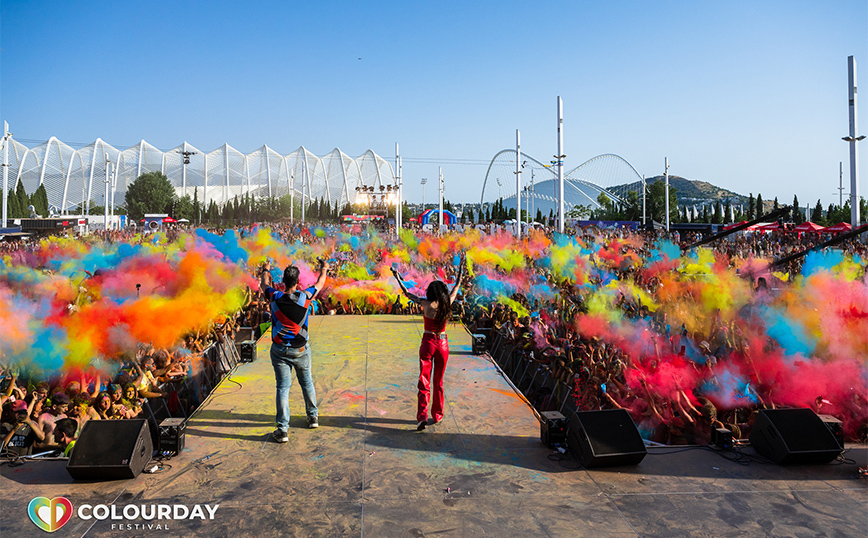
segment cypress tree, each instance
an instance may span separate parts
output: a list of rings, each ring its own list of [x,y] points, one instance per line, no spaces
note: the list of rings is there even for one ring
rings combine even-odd
[[[747,209],[747,213],[746,217],[749,221],[755,219],[755,200],[752,193],[750,193]]]
[[[803,215],[800,209],[799,201],[797,195],[794,195],[793,203],[792,216],[793,223],[797,225],[802,224],[805,220]]]
[[[823,206],[822,201],[818,199],[817,203],[814,208],[811,215],[811,221],[818,224],[824,224],[825,221],[823,217]]]
[[[194,213],[194,217],[196,220],[197,224],[201,223],[201,217],[200,213],[201,209],[198,199],[198,188],[197,185],[194,189],[193,207]]]
[[[19,179],[16,189],[16,194],[18,201],[20,217],[29,217],[29,212],[27,209],[30,204],[29,198],[23,186],[23,182]]]
[[[40,184],[34,193],[30,198],[30,202],[34,207],[36,212],[39,216],[46,217],[48,216],[48,199],[46,190],[44,184]]]
[[[758,193],[756,200],[756,217],[759,218],[763,216],[764,214],[764,205],[763,200],[761,194]]]
[[[7,197],[7,209],[9,218],[19,218],[21,211],[17,196],[14,189],[10,187]],[[1,227],[5,227],[7,223],[2,223]]]

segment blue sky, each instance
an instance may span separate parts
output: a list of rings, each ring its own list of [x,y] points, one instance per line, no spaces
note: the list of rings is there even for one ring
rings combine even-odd
[[[669,157],[670,173],[789,203],[795,193],[802,204],[838,202],[838,163],[844,161],[845,185],[849,177],[847,93],[847,56],[855,55],[863,85],[868,87],[868,4],[864,1],[806,2],[395,2],[32,2],[3,0],[0,9],[0,115],[20,140],[44,140],[53,135],[67,143],[89,143],[98,138],[125,149],[143,139],[164,150],[186,141],[207,152],[226,142],[245,153],[266,144],[285,155],[302,145],[320,156],[337,147],[354,157],[369,149],[392,160],[396,141],[403,155],[406,198],[421,200],[420,177],[435,178],[442,164],[449,200],[478,201],[487,163],[499,150],[514,147],[516,128],[521,130],[523,151],[546,163],[556,152],[556,97],[563,97],[566,169],[604,152],[620,154],[645,176],[662,174],[664,157]],[[868,198],[868,153],[864,142],[860,154],[860,193]],[[868,133],[868,97],[862,97],[859,133]],[[435,187],[429,182],[425,199],[432,201]]]

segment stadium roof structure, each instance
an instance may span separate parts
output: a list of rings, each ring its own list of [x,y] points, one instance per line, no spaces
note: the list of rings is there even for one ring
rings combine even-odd
[[[213,199],[219,206],[235,197],[249,193],[254,196],[280,196],[291,193],[310,199],[325,199],[333,206],[354,202],[357,186],[365,185],[377,187],[395,183],[395,177],[391,163],[369,150],[354,159],[338,149],[320,157],[301,147],[285,156],[265,145],[247,155],[226,144],[207,153],[185,142],[174,149],[163,151],[143,140],[137,145],[119,150],[100,139],[77,150],[53,137],[31,149],[13,138],[9,147],[9,186],[14,189],[20,179],[28,194],[32,194],[41,183],[45,185],[49,203],[65,213],[78,207],[86,200],[98,201],[103,198],[109,161],[116,168],[114,198],[122,206],[127,186],[143,173],[159,171],[166,175],[180,196],[197,194],[200,201],[208,205]]]
[[[615,201],[622,200],[631,190],[641,194],[642,177],[628,161],[616,154],[601,154],[564,173],[564,190],[565,212],[579,205],[595,209],[600,208],[598,197],[603,194]],[[558,191],[556,163],[545,164],[526,154],[522,154],[522,205],[525,210],[529,200],[533,205],[531,211],[541,210],[545,214],[552,210],[557,215]],[[507,149],[499,152],[493,157],[485,176],[480,201],[481,205],[491,204],[502,197],[505,208],[515,208],[515,187],[516,153],[515,149]]]

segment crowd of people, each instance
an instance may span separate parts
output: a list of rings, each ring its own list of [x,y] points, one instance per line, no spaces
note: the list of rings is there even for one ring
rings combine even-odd
[[[143,418],[145,402],[164,398],[169,408],[189,411],[205,399],[201,389],[182,382],[201,367],[202,352],[214,341],[233,340],[239,327],[253,327],[257,337],[269,329],[269,303],[252,278],[268,260],[278,269],[294,260],[310,283],[317,257],[330,259],[329,284],[312,304],[313,315],[421,314],[420,305],[403,300],[392,270],[402,275],[408,288],[424,290],[432,276],[453,283],[459,271],[459,251],[467,252],[468,284],[453,305],[453,315],[473,332],[497,333],[513,354],[544,367],[581,409],[627,408],[647,440],[670,444],[707,443],[712,428],[726,426],[738,437],[746,437],[757,409],[803,405],[839,417],[849,440],[865,441],[868,421],[868,246],[859,238],[770,270],[767,262],[816,244],[820,238],[786,232],[737,234],[697,251],[687,249],[696,236],[662,237],[660,233],[578,228],[565,235],[542,229],[519,241],[503,232],[482,237],[477,230],[440,236],[408,231],[397,239],[368,230],[293,223],[276,223],[233,230],[170,230],[152,235],[129,230],[50,240],[0,243],[0,294],[8,303],[7,320],[26,303],[51,298],[43,314],[74,339],[77,319],[98,308],[125,308],[125,323],[149,323],[138,307],[141,283],[132,288],[130,272],[145,284],[143,297],[162,297],[190,301],[195,291],[219,302],[167,336],[158,326],[134,335],[137,341],[119,338],[113,325],[88,348],[93,355],[77,362],[66,357],[49,369],[36,351],[0,344],[3,374],[0,438],[4,455],[21,455],[44,450],[67,450],[87,421]],[[550,392],[530,395],[540,411],[553,407]],[[191,264],[203,264],[207,282],[198,282]],[[176,275],[153,277],[168,262]],[[826,334],[831,317],[843,333]],[[77,253],[72,263],[59,261],[71,248]]]

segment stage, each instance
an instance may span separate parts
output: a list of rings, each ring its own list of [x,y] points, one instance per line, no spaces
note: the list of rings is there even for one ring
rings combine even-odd
[[[868,484],[857,476],[857,464],[784,466],[756,463],[742,466],[706,449],[653,448],[638,466],[586,470],[542,445],[538,420],[488,358],[472,355],[470,337],[458,324],[449,328],[451,354],[445,378],[447,405],[444,422],[417,433],[415,422],[417,354],[422,328],[420,317],[378,316],[319,316],[310,321],[314,377],[319,403],[319,429],[307,430],[301,391],[295,378],[291,391],[289,443],[279,445],[268,438],[274,427],[274,381],[267,337],[259,343],[256,362],[241,364],[187,424],[186,449],[161,472],[112,482],[73,482],[60,461],[31,461],[20,467],[0,466],[0,537],[45,536],[28,517],[28,503],[35,497],[67,497],[75,513],[53,536],[354,537],[483,537],[868,536]],[[190,510],[202,505],[205,518],[172,520],[80,519],[77,512],[83,504],[127,506],[183,505]],[[845,455],[865,466],[868,453],[864,445],[854,445]]]

